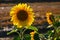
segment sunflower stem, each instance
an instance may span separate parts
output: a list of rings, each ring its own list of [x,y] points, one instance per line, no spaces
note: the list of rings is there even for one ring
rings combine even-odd
[[[20,30],[21,40],[24,40],[24,32],[27,30],[23,28]]]
[[[19,32],[16,33],[19,35],[20,39],[21,37],[21,36]]]
[[[57,33],[56,32],[56,27],[54,27],[54,34],[52,40],[56,39],[55,38]]]
[[[23,36],[22,31],[23,33],[23,28],[20,30],[21,40],[23,40]]]

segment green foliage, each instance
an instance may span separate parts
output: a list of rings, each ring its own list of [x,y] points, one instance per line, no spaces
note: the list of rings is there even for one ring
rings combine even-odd
[[[16,35],[16,37],[15,35],[13,40],[21,40],[19,36],[20,35]]]
[[[60,18],[60,16],[56,16],[56,18]]]
[[[53,24],[55,27],[59,27],[60,26],[60,22],[59,21],[55,21],[57,22],[53,22],[55,23]]]
[[[53,22],[51,27],[55,28],[52,30],[48,30],[48,32],[44,33],[40,33],[38,32],[38,28],[34,26],[31,26],[27,29],[30,29],[36,31],[35,35],[34,36],[34,40],[60,40],[60,22],[54,19],[56,18],[52,15],[51,18],[52,22]],[[14,32],[17,32],[19,34],[13,37],[15,38],[12,40],[31,40],[31,38],[30,34],[25,34],[26,29],[25,31],[26,28],[17,28],[15,24],[15,30],[14,28],[11,32],[7,33],[8,35]],[[60,16],[55,17],[58,18],[60,18]],[[19,31],[19,32],[16,31],[20,30]],[[48,27],[47,26],[47,28],[48,28]],[[41,31],[42,31],[42,30],[41,29]]]
[[[38,31],[38,28],[33,26],[31,26],[27,29],[35,30],[33,31]]]
[[[54,32],[53,31],[55,30],[51,30],[47,32],[47,34],[49,37],[53,37]]]
[[[31,40],[30,34],[25,34],[24,36],[24,40]]]
[[[39,35],[37,34],[35,34],[34,37],[35,40],[40,40],[39,37]]]
[[[7,33],[7,35],[8,35],[12,33],[17,32],[17,29],[13,30]]]
[[[60,32],[60,28],[59,26],[56,30],[57,34],[58,33]]]

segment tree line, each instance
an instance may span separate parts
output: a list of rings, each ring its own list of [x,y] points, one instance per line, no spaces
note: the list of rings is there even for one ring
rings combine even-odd
[[[0,0],[0,3],[14,3],[25,2],[60,2],[60,0]]]

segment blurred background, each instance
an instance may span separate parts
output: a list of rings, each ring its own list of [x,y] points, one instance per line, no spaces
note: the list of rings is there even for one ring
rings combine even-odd
[[[56,16],[60,15],[60,0],[0,0],[0,37],[4,37],[7,36],[6,33],[6,32],[11,30],[15,28],[14,27],[11,21],[10,20],[11,18],[9,14],[11,7],[19,3],[26,3],[30,5],[33,9],[36,17],[34,23],[31,25],[33,25],[40,29],[41,30],[43,30],[44,29],[46,30],[42,32],[46,32],[47,29],[45,29],[49,24],[47,23],[45,14],[49,11],[50,12],[52,12],[54,16]],[[7,39],[3,39],[4,40],[10,39],[8,37]],[[3,38],[0,38],[1,40],[3,40],[1,39]],[[49,30],[49,29],[48,28],[48,30]],[[40,30],[40,32],[41,32],[41,31]]]

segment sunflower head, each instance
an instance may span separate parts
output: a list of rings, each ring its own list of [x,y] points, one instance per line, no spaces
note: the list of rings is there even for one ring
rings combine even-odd
[[[16,24],[18,29],[19,28],[20,28],[24,26],[27,27],[31,25],[34,20],[34,13],[31,7],[26,4],[22,3],[21,5],[21,3],[17,5],[12,7],[10,12],[11,20],[15,26]]]
[[[35,31],[29,33],[32,35],[33,35],[37,32]]]
[[[37,31],[32,31],[34,32],[30,32],[31,38],[31,40],[34,40],[34,36],[36,32]]]
[[[54,17],[51,12],[47,12],[46,14],[47,20],[49,24],[52,24],[54,20]]]

